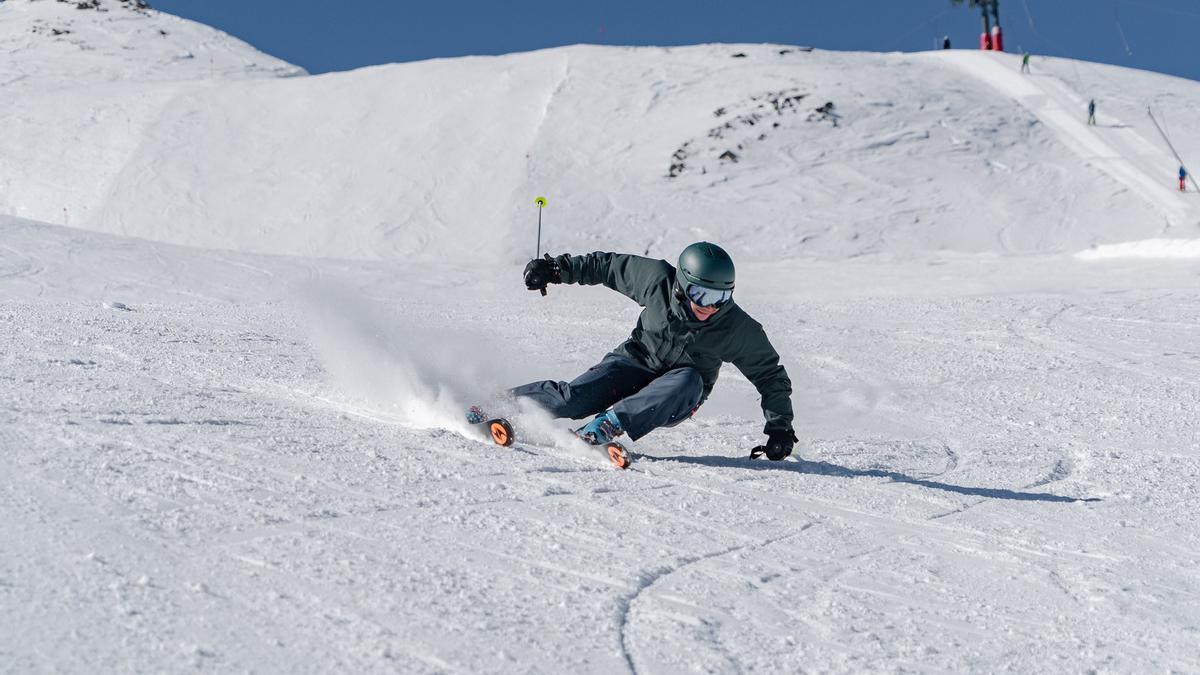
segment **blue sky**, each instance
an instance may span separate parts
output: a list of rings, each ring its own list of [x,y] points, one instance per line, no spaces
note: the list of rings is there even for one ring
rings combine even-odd
[[[578,43],[630,45],[677,45],[710,42],[771,42],[840,50],[911,51],[933,48],[940,35],[949,35],[955,47],[977,47],[980,24],[978,11],[951,5],[950,0],[752,0],[675,0],[586,2],[582,0],[474,1],[452,0],[336,0],[150,0],[155,8],[218,27],[269,53],[318,73],[376,64],[475,54],[497,54]],[[1164,72],[1200,81],[1200,3],[1196,0],[1001,0],[1000,6],[1007,50],[1064,56]]]

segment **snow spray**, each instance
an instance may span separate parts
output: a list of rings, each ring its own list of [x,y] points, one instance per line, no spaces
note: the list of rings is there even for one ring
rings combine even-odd
[[[516,358],[500,357],[508,351],[483,332],[473,333],[455,325],[443,329],[406,322],[398,313],[365,299],[354,291],[323,284],[306,286],[301,301],[311,327],[311,339],[333,390],[331,398],[347,412],[409,427],[466,429],[465,409],[500,388],[499,379],[515,377],[515,373],[497,371],[496,362],[520,369]]]

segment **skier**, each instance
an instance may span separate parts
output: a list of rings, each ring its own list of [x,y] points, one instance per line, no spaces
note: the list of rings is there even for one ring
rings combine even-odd
[[[942,49],[945,50],[951,49],[951,41],[948,36],[944,36],[942,42]]]
[[[1030,59],[1030,53],[1025,51],[1022,58],[1021,71],[1023,73],[1029,73],[1030,71],[1029,65]]]
[[[1179,180],[1179,190],[1182,192],[1186,190],[1186,179],[1188,174],[1184,166],[1180,165],[1178,174]]]
[[[524,270],[526,288],[543,292],[548,284],[604,285],[629,297],[644,308],[630,337],[597,364],[570,382],[548,380],[530,383],[510,390],[512,395],[529,399],[559,418],[595,417],[575,432],[588,443],[606,444],[625,433],[635,441],[656,428],[675,425],[692,416],[713,390],[722,362],[732,362],[758,390],[765,419],[766,444],[753,450],[776,462],[790,455],[797,439],[792,429],[791,382],[762,327],[733,301],[735,270],[731,257],[715,243],[699,242],[684,248],[675,268],[666,261],[625,254],[600,252],[533,259]]]
[[[1087,121],[1088,125],[1096,125],[1095,114],[1096,105],[1094,99],[1090,99],[1088,106],[1088,119]]]

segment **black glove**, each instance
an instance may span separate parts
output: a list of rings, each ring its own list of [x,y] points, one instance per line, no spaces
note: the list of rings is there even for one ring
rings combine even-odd
[[[556,284],[561,283],[561,267],[548,253],[542,258],[535,258],[528,263],[524,270],[524,282],[528,290],[538,290],[545,294],[545,289],[548,284],[552,283]]]
[[[768,442],[764,445],[757,446],[751,451],[750,458],[754,459],[765,454],[770,461],[780,461],[789,456],[793,450],[794,444],[798,440],[792,431],[781,431],[777,430],[768,433]]]

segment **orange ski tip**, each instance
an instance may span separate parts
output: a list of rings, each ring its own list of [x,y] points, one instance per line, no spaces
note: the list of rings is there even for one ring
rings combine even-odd
[[[627,453],[621,444],[614,443],[610,443],[607,447],[608,456],[613,466],[619,469],[626,469],[631,464]]]
[[[512,441],[512,435],[511,430],[507,424],[500,420],[494,420],[489,425],[489,431],[493,441],[498,445],[505,446],[509,446]]]

